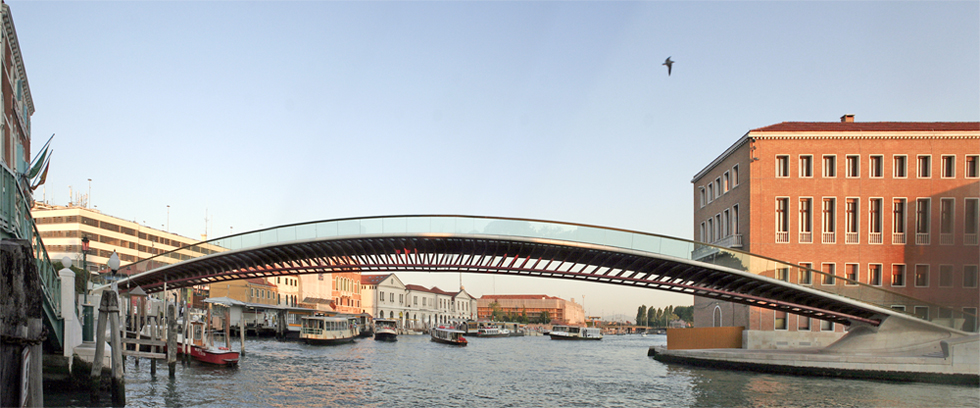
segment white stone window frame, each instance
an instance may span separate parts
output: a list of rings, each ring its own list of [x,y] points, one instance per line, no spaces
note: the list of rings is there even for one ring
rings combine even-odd
[[[933,164],[931,159],[933,155],[929,154],[921,154],[916,156],[916,178],[921,179],[928,179],[932,178],[932,170]],[[924,170],[929,174],[923,175]],[[924,158],[927,163],[922,163]]]
[[[940,179],[956,179],[956,155],[948,154],[942,154],[940,157]],[[952,160],[952,164],[951,168],[952,172],[952,175],[946,175],[946,171],[947,167],[946,163],[947,159]]]
[[[861,177],[861,156],[856,154],[849,154],[845,156],[845,178],[852,179],[856,179]],[[854,161],[855,166],[852,167],[852,160]],[[852,168],[855,170],[852,173]]]
[[[884,178],[885,167],[884,160],[885,156],[882,154],[868,154],[869,161],[868,170],[869,178],[875,179],[879,179]],[[874,164],[876,158],[878,161],[878,170],[880,170],[877,176],[874,174],[876,167]]]
[[[892,178],[897,179],[908,179],[909,169],[908,155],[904,154],[897,154],[892,156],[892,167],[893,169],[892,174]],[[899,167],[895,165],[899,157],[903,159],[903,166],[902,168],[904,175],[899,177],[898,173]]]
[[[821,170],[823,178],[836,178],[837,176],[838,165],[836,160],[837,156],[836,154],[826,154],[822,156]],[[833,160],[833,167],[827,166],[828,159]],[[833,173],[828,175],[828,170],[833,169]]]

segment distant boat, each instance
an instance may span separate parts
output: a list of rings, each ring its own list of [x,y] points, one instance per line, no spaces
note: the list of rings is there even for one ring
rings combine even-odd
[[[460,330],[450,329],[442,327],[430,329],[431,341],[446,344],[465,346],[469,343],[464,336],[465,332]]]
[[[596,328],[573,326],[569,326],[555,325],[549,333],[552,340],[601,340],[603,336],[600,329]]]
[[[485,338],[506,337],[510,337],[510,331],[496,326],[488,326],[479,328],[477,333],[477,337]]]
[[[374,319],[374,339],[378,341],[397,341],[397,321],[390,319]]]
[[[355,323],[356,318],[350,317],[309,316],[302,318],[302,323],[300,337],[306,344],[323,345],[332,345],[353,342],[354,338],[358,336],[359,332]]]

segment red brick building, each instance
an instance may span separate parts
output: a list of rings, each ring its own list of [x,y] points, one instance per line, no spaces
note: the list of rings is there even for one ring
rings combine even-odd
[[[895,304],[888,306],[935,321],[945,319],[952,325],[967,331],[977,331],[976,315],[980,296],[977,281],[980,247],[977,240],[980,203],[980,122],[854,122],[854,115],[845,115],[840,122],[786,122],[751,130],[693,178],[695,239],[792,263],[951,308],[957,312],[930,306]],[[844,328],[787,314],[701,298],[695,298],[695,326],[744,326],[748,331],[749,347],[817,346],[835,340]],[[793,271],[794,276],[775,277],[816,287],[834,284],[821,276],[809,279],[804,272]]]

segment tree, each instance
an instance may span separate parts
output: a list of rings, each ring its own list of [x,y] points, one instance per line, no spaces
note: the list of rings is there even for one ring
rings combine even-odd
[[[504,317],[503,313],[498,302],[495,301],[490,303],[491,315],[491,321],[502,321]]]
[[[648,309],[646,326],[651,327],[655,325],[657,313],[657,308],[650,306]]]
[[[539,318],[539,323],[546,324],[550,323],[551,321],[550,313],[546,310],[545,310],[540,313]]]
[[[638,308],[635,323],[636,321],[636,325],[643,325],[646,321],[646,305],[642,305]]]

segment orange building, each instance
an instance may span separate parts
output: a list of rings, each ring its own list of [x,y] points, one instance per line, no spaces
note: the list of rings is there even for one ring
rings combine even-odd
[[[895,304],[890,307],[933,320],[946,318],[965,331],[977,331],[976,313],[980,299],[977,282],[980,249],[978,242],[980,183],[980,122],[854,122],[854,115],[844,115],[839,122],[784,122],[750,131],[693,177],[695,239],[784,261],[847,278],[967,313],[966,319],[953,319],[948,310],[927,306]],[[745,326],[749,348],[815,346],[832,341],[841,335],[844,328],[788,314],[701,298],[695,298],[695,327]],[[776,277],[807,285],[823,286],[822,278],[812,281],[802,275]]]
[[[276,305],[278,294],[276,290],[276,285],[267,282],[265,278],[250,278],[210,284],[210,295],[211,298],[226,297],[243,302],[257,304]]]
[[[361,295],[361,276],[360,272],[350,272],[348,273],[334,273],[330,274],[334,280],[332,291],[333,309],[340,313],[344,313],[357,314],[362,312]]]
[[[477,316],[479,320],[489,320],[493,312],[491,305],[495,301],[502,312],[519,315],[526,312],[531,321],[537,320],[542,312],[547,312],[553,322],[564,324],[583,324],[585,320],[583,307],[572,299],[568,301],[561,298],[544,295],[484,295],[479,300],[477,308]]]

